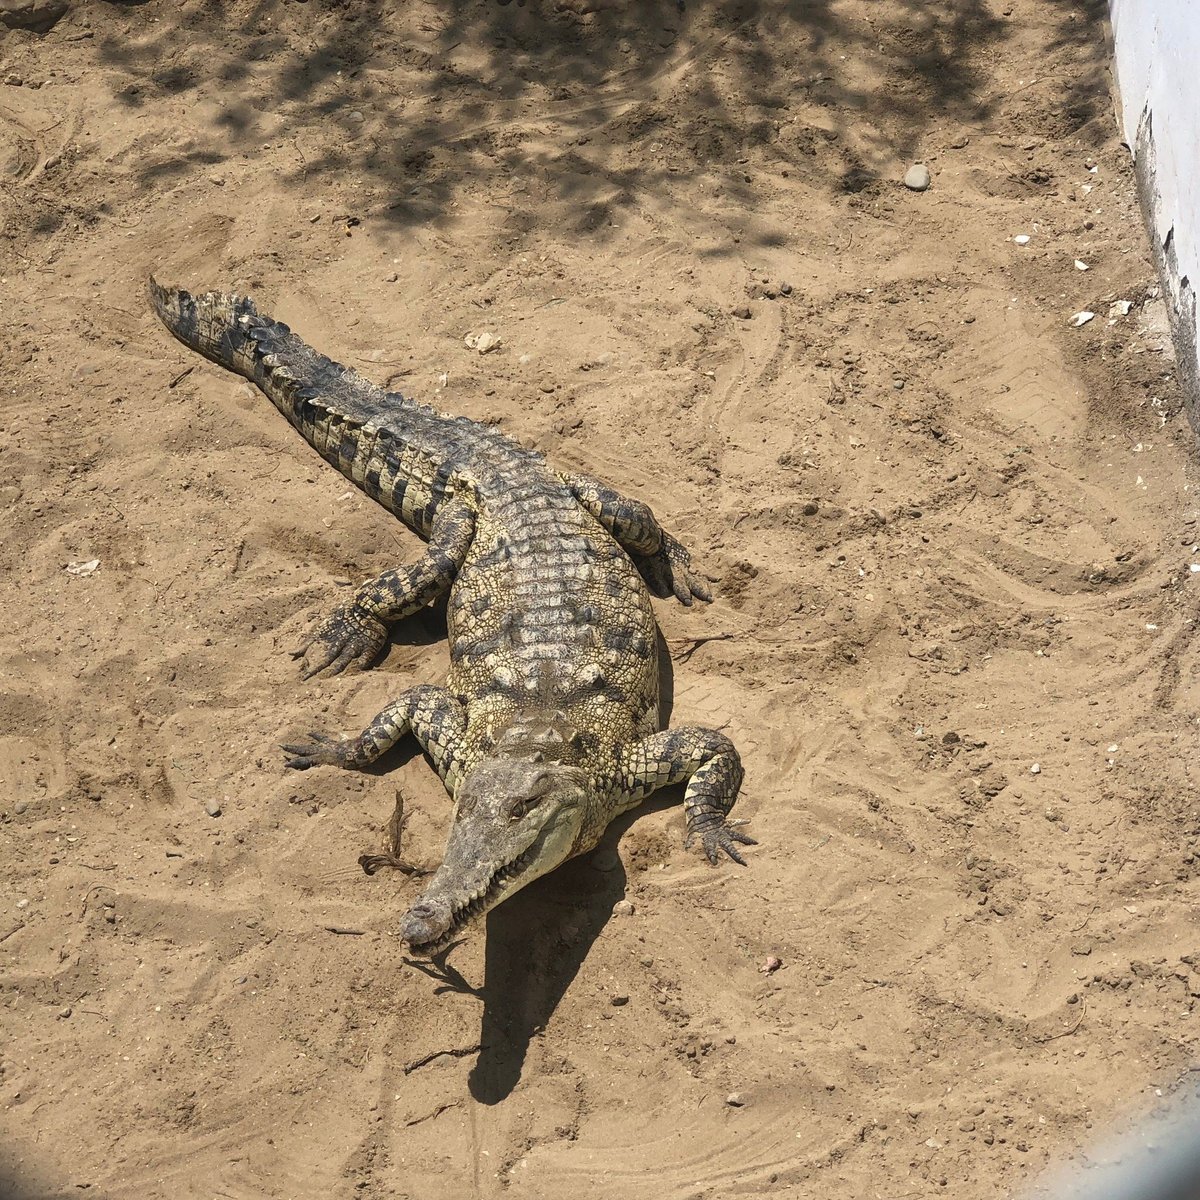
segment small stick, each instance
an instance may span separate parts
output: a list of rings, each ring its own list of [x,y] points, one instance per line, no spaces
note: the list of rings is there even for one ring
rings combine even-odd
[[[365,853],[359,856],[358,863],[369,877],[373,875],[381,868],[386,867],[397,870],[415,879],[430,874],[428,870],[404,862],[400,857],[401,844],[406,821],[403,795],[398,789],[395,794],[395,804],[393,813],[388,823],[388,850],[382,853],[371,854]]]

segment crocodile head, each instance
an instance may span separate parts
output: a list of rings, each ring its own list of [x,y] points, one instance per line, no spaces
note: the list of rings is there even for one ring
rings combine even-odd
[[[426,890],[401,920],[401,935],[415,953],[430,955],[442,950],[464,926],[574,855],[586,819],[587,781],[582,771],[560,763],[500,758],[478,763],[456,788],[456,803],[444,860]]]

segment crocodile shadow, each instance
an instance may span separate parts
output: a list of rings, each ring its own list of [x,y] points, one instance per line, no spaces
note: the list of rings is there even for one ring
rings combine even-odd
[[[611,824],[594,852],[561,866],[487,915],[480,1053],[468,1077],[469,1094],[480,1103],[493,1106],[508,1097],[520,1079],[530,1041],[546,1027],[598,936],[610,919],[613,906],[626,894],[627,876],[615,849],[622,835],[641,815],[677,806],[682,788],[671,788]]]
[[[611,823],[595,851],[567,863],[506,901],[487,915],[480,1053],[468,1077],[469,1092],[477,1102],[491,1106],[505,1100],[519,1081],[531,1039],[544,1030],[595,941],[611,917],[613,907],[626,893],[627,877],[616,848],[623,834],[643,815],[678,806],[683,789],[670,788]],[[671,717],[673,677],[668,650],[660,632],[658,641],[661,687],[661,722],[665,726]]]

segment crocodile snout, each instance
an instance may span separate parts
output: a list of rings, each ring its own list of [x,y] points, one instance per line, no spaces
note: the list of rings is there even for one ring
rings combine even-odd
[[[414,948],[438,941],[449,930],[452,915],[450,905],[422,899],[413,905],[401,920],[400,933],[404,941]]]

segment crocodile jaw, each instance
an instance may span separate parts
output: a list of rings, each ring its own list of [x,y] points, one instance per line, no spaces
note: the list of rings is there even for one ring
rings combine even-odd
[[[438,954],[468,924],[574,855],[578,846],[586,809],[583,775],[572,768],[521,761],[491,760],[475,768],[460,787],[445,856],[427,889],[401,920],[400,934],[412,951],[424,955]]]

